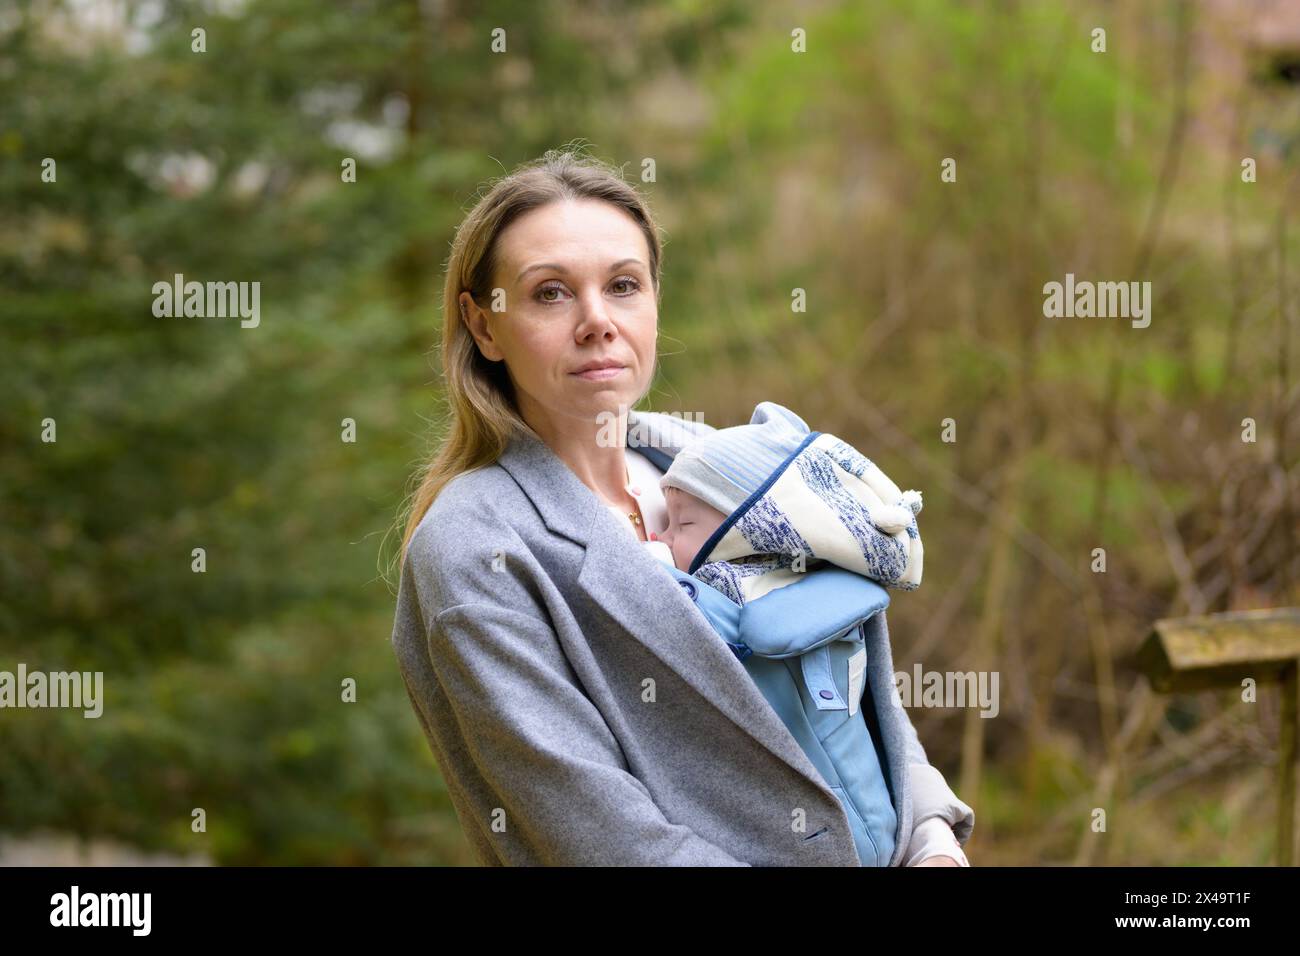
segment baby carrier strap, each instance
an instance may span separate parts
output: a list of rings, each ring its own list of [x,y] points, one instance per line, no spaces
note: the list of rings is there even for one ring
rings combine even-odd
[[[804,654],[840,638],[889,606],[889,593],[879,584],[858,574],[836,566],[828,566],[808,572],[803,579],[752,600],[739,609],[738,638],[756,654],[777,659]]]

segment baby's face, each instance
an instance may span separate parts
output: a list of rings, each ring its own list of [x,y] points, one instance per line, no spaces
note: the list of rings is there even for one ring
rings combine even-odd
[[[669,522],[667,528],[657,538],[670,546],[675,566],[682,571],[687,570],[694,556],[727,516],[694,496],[675,487],[669,487],[664,490]]]

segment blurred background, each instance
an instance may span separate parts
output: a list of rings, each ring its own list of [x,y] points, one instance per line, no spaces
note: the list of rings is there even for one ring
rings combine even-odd
[[[644,190],[666,233],[660,372],[646,409],[697,413],[718,427],[745,422],[759,400],[777,401],[867,452],[899,485],[924,492],[925,583],[890,606],[897,670],[998,670],[1001,710],[912,708],[928,756],[977,815],[972,864],[1269,864],[1273,852],[1279,717],[1275,691],[1244,707],[1237,689],[1157,696],[1134,667],[1133,653],[1158,617],[1299,604],[1296,341],[1300,254],[1296,175],[1300,159],[1300,6],[1278,0],[713,2],[372,0],[207,2],[12,0],[0,7],[0,669],[104,671],[104,716],[72,710],[0,710],[0,863],[465,864],[472,861],[390,651],[399,513],[412,473],[442,426],[436,359],[443,267],[454,227],[489,180],[550,149],[572,143],[619,166]],[[174,277],[261,282],[261,322],[153,317],[153,284]],[[1153,320],[1044,318],[1042,286],[1076,278],[1153,283]],[[1108,808],[1107,832],[1091,832],[1092,807]],[[44,418],[57,421],[57,443],[40,440]],[[956,183],[940,180],[943,159],[956,158]],[[206,549],[206,572],[191,571],[192,548]],[[1106,549],[1106,573],[1092,573],[1093,548]],[[357,702],[340,702],[344,679],[356,680]],[[807,311],[792,311],[792,289],[806,290]]]

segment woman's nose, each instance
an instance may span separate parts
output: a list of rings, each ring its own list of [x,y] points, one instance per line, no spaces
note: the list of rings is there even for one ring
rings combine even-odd
[[[596,332],[601,335],[615,330],[615,326],[609,316],[604,304],[598,294],[593,297],[584,297],[580,306],[581,319],[576,333],[578,339],[585,339],[589,333]]]

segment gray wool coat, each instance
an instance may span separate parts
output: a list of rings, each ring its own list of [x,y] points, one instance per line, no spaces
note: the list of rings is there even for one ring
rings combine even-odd
[[[446,485],[413,534],[401,572],[392,644],[412,706],[443,776],[455,811],[482,865],[859,865],[851,830],[841,804],[732,653],[676,581],[543,441],[530,432],[515,437],[495,464],[457,476]],[[975,818],[931,765],[894,688],[892,656],[883,611],[867,629],[869,715],[898,814],[894,867],[904,859],[914,826],[930,816],[943,817],[964,845]],[[633,412],[627,424],[653,427],[656,447],[671,457],[708,425],[657,413]]]

